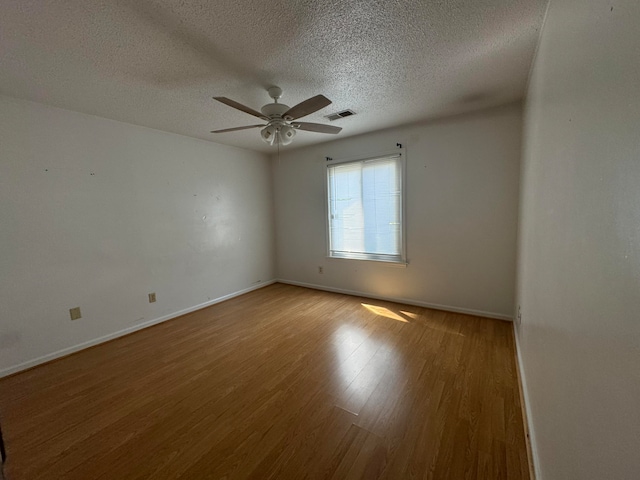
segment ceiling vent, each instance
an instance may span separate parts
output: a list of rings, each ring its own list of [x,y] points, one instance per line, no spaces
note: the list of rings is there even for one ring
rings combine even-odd
[[[338,120],[338,119],[350,116],[355,115],[355,112],[349,109],[348,109],[330,115],[326,115],[328,116],[324,117],[331,121]]]

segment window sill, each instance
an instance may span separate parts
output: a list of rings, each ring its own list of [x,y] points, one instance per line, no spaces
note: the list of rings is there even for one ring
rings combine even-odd
[[[407,261],[398,261],[377,259],[365,258],[359,258],[336,256],[326,256],[327,259],[332,260],[344,261],[367,262],[371,262],[377,264],[381,264],[385,266],[396,268],[405,268],[409,265]]]

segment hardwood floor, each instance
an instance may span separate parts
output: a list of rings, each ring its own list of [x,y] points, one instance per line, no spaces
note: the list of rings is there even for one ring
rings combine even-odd
[[[529,473],[514,354],[511,323],[276,284],[1,380],[0,410],[8,457],[6,472],[9,480],[190,479],[529,479]]]

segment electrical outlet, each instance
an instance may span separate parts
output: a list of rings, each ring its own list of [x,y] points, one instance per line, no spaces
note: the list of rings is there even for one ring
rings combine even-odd
[[[319,274],[323,274],[324,273],[323,266],[319,266],[318,268],[318,272]]]
[[[69,311],[71,320],[75,320],[80,319],[82,318],[81,314],[80,307],[74,307],[76,308],[71,308]]]
[[[155,303],[156,301],[156,293],[154,292],[148,294],[149,303]]]
[[[521,307],[522,306],[518,305],[517,323],[519,326],[521,323],[522,315],[521,311]]]

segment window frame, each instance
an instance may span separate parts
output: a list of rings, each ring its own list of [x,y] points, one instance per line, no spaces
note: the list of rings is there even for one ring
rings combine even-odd
[[[407,266],[406,213],[406,205],[407,201],[406,188],[406,151],[404,147],[400,147],[391,151],[379,152],[370,155],[353,157],[334,160],[327,156],[324,169],[324,197],[326,233],[326,255],[327,259],[366,261],[381,263],[393,266],[399,266],[403,267]],[[399,157],[400,177],[400,190],[401,194],[400,211],[400,221],[401,225],[400,232],[400,252],[397,258],[391,258],[388,255],[363,253],[332,254],[331,245],[331,211],[329,194],[330,190],[329,181],[329,167],[342,164],[355,163],[363,163],[367,161],[379,160],[394,157]]]

